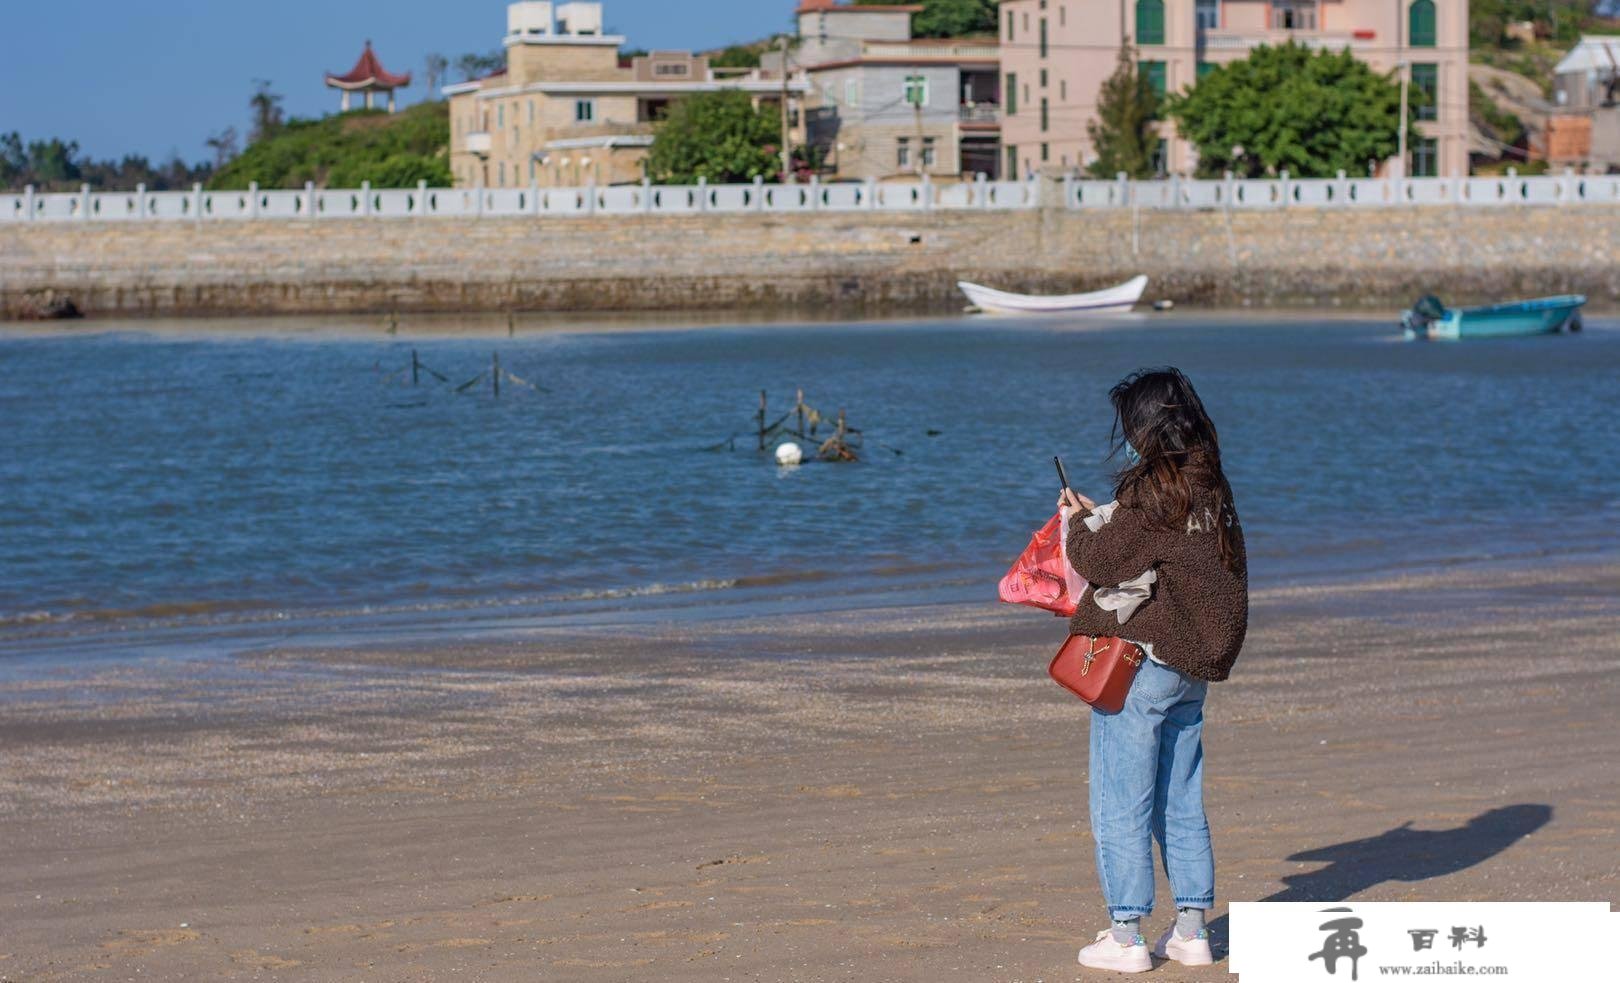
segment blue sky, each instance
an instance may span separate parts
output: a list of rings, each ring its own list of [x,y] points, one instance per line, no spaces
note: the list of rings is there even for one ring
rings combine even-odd
[[[157,4],[110,0],[65,3],[42,0],[6,0],[0,14],[0,132],[20,131],[26,140],[56,136],[75,140],[95,158],[115,157],[131,151],[165,161],[175,151],[190,162],[208,157],[204,139],[230,125],[247,131],[247,102],[255,79],[270,79],[292,115],[315,115],[336,110],[339,96],[321,84],[325,71],[347,72],[369,37],[387,68],[416,74],[412,87],[400,94],[407,103],[423,99],[422,59],[432,51],[454,60],[459,53],[497,49],[505,26],[505,0],[394,0],[388,4],[363,0],[281,0],[277,3],[250,3],[239,0],[169,0]],[[634,47],[705,48],[761,37],[790,27],[795,0],[605,0],[605,20]]]

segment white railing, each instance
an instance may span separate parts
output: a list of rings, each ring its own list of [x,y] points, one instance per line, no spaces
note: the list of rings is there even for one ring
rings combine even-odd
[[[1153,181],[1133,181],[1121,176],[1112,181],[1067,178],[1063,183],[1062,201],[1068,209],[1094,210],[1123,208],[1264,210],[1295,207],[1334,208],[1451,206],[1455,207],[1538,206],[1573,204],[1620,204],[1620,176],[1583,176],[1568,172],[1561,175],[1448,178],[1349,178],[1342,171],[1336,179],[1290,179],[1285,172],[1280,178],[1195,180],[1176,177]]]
[[[1565,175],[1446,178],[1415,178],[1241,179],[1194,180],[1176,177],[1153,181],[1068,179],[1043,187],[1041,181],[897,182],[843,182],[779,185],[757,180],[751,184],[635,185],[546,188],[466,188],[336,189],[205,191],[199,186],[187,191],[92,192],[87,186],[73,193],[0,192],[0,224],[23,222],[238,221],[254,220],[315,221],[337,218],[519,217],[651,214],[858,212],[916,212],[978,209],[1017,210],[1046,206],[1080,210],[1133,208],[1166,210],[1409,207],[1479,207],[1620,204],[1620,176]]]
[[[199,186],[187,191],[93,192],[87,187],[73,193],[0,193],[0,224],[19,222],[125,221],[318,220],[337,218],[494,217],[654,214],[675,215],[710,213],[853,211],[907,211],[1035,208],[1041,201],[1036,181],[977,181],[941,184],[926,178],[918,182],[812,182],[788,185],[768,184],[759,179],[750,184],[632,185],[549,188],[431,188],[423,184],[413,189],[321,189],[309,184],[302,190],[205,191]]]

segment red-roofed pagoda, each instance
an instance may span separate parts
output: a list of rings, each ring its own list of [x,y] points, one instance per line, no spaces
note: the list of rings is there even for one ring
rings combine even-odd
[[[349,111],[351,107],[351,92],[363,92],[365,97],[365,108],[373,108],[373,93],[379,91],[388,93],[388,109],[389,113],[395,112],[394,89],[408,87],[411,81],[411,73],[396,75],[384,69],[373,50],[371,42],[367,40],[362,54],[352,69],[345,75],[326,74],[325,78],[326,86],[341,90],[341,111]]]

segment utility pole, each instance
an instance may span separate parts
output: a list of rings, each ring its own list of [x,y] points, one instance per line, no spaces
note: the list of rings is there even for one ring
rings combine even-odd
[[[780,37],[781,67],[782,80],[780,104],[781,136],[781,183],[788,184],[791,177],[791,149],[788,102],[789,89],[788,38],[784,32]]]

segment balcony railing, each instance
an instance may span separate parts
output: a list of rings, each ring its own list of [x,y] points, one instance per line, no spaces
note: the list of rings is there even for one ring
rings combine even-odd
[[[1231,32],[1210,30],[1202,32],[1200,39],[1202,47],[1207,50],[1247,50],[1262,44],[1276,46],[1292,42],[1313,48],[1336,50],[1348,47],[1364,47],[1376,44],[1376,38],[1360,36],[1346,32],[1322,32],[1281,30],[1266,32]]]
[[[959,121],[963,123],[977,123],[984,124],[999,123],[1001,118],[999,105],[984,103],[977,104],[964,104],[959,107]]]
[[[465,152],[476,154],[489,154],[492,149],[492,137],[489,131],[479,131],[466,134],[465,141]]]
[[[866,57],[933,59],[945,61],[972,59],[999,59],[1000,47],[997,43],[944,41],[936,43],[924,40],[907,43],[901,42],[867,42],[862,46],[863,53]]]

